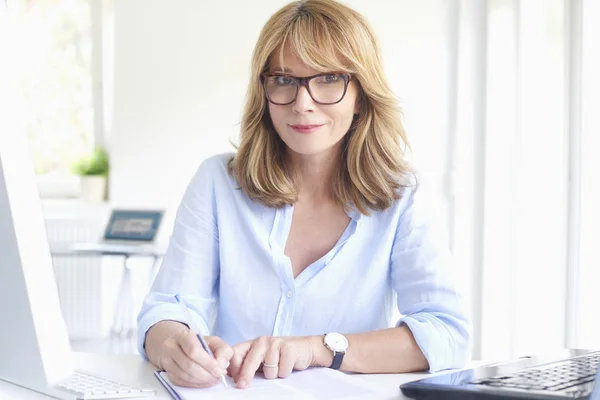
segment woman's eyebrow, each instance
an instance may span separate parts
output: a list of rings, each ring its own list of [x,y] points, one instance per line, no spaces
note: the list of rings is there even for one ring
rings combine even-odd
[[[273,67],[272,69],[271,67],[271,72],[280,72],[293,74],[293,70],[286,68],[277,67]]]

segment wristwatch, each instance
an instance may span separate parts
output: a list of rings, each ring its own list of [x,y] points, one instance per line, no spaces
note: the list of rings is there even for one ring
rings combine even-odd
[[[324,336],[324,345],[332,351],[334,356],[333,362],[329,368],[335,369],[339,369],[341,365],[349,344],[347,338],[343,335],[339,333],[329,333]]]

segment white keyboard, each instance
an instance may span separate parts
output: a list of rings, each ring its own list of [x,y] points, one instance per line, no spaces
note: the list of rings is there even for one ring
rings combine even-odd
[[[99,399],[114,399],[140,397],[151,396],[155,394],[154,389],[145,389],[122,384],[118,382],[95,376],[79,371],[75,371],[69,379],[57,385],[61,389],[73,394],[78,399],[92,400]]]

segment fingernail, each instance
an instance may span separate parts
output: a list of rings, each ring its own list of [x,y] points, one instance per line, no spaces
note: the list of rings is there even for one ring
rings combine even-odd
[[[238,383],[239,387],[242,388],[246,388],[247,386],[247,381],[245,380],[240,380]]]
[[[227,366],[227,364],[228,360],[224,357],[220,357],[218,361],[222,368],[226,368]]]

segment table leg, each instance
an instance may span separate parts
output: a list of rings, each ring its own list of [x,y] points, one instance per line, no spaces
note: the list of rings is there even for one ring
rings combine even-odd
[[[131,337],[135,332],[135,327],[131,327],[133,300],[131,278],[131,271],[128,264],[129,256],[125,256],[123,267],[123,275],[115,308],[113,323],[111,330],[111,335],[121,337]]]

